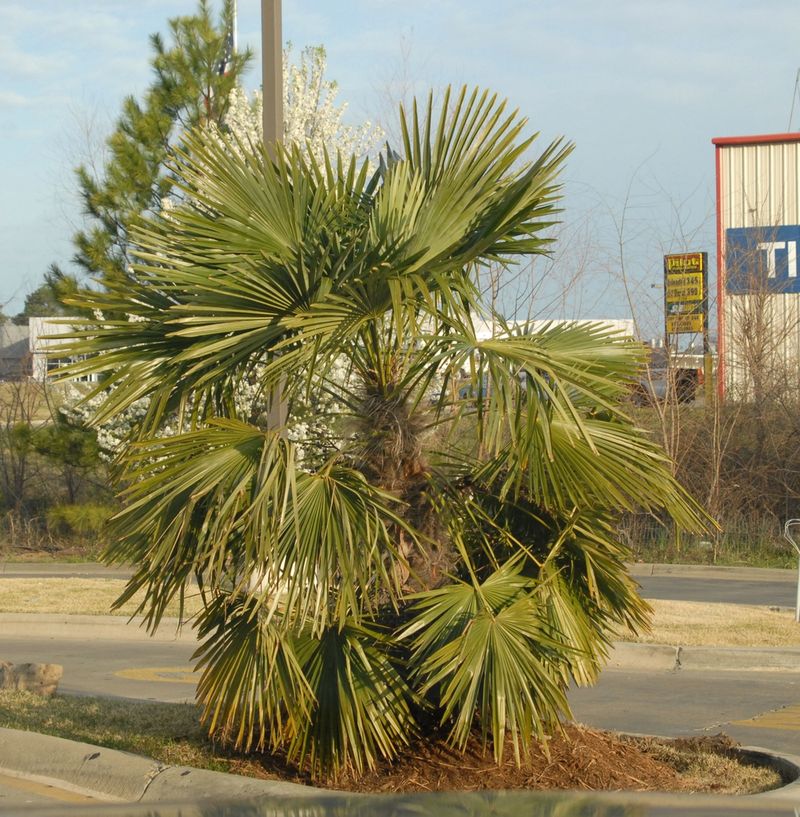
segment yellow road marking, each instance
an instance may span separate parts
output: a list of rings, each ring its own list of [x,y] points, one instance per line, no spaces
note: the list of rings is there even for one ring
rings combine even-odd
[[[48,785],[31,780],[0,774],[0,782],[5,787],[32,794],[43,796],[50,799],[65,802],[80,803],[103,802],[97,798]]]
[[[153,682],[176,683],[196,683],[200,677],[200,673],[194,671],[193,667],[151,667],[149,668],[132,668],[120,670],[114,673],[118,677],[134,680]]]
[[[757,715],[752,718],[733,722],[734,724],[756,728],[774,729],[792,731],[800,731],[800,703]]]

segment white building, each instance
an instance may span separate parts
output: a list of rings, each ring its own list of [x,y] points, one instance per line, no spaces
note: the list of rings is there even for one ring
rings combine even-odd
[[[58,356],[57,347],[66,342],[55,337],[69,331],[69,317],[31,317],[29,321],[29,346],[31,361],[31,374],[34,379],[42,381],[46,379],[48,374],[60,366],[70,362],[70,358]],[[96,376],[92,376],[90,380],[96,380]]]
[[[800,240],[800,133],[713,138],[716,156],[717,210],[718,389],[721,395],[748,397],[758,388],[759,378],[779,376],[800,385],[800,277],[798,273],[798,244]]]

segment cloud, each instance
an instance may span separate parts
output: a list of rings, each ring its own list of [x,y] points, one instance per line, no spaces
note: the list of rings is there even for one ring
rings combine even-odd
[[[0,75],[4,76],[7,82],[22,81],[32,79],[47,77],[59,68],[59,61],[55,56],[45,53],[37,53],[32,49],[21,48],[15,38],[4,33],[0,37]]]
[[[30,100],[26,97],[20,94],[13,92],[0,90],[0,107],[24,107],[30,104]]]

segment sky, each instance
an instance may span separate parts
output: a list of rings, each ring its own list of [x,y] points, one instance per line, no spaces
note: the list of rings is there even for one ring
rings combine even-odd
[[[658,325],[662,257],[665,252],[706,251],[715,256],[713,137],[800,131],[800,100],[794,105],[800,57],[800,5],[794,0],[566,0],[404,0],[283,0],[283,38],[296,48],[324,44],[328,57],[327,76],[339,84],[339,101],[348,103],[347,117],[354,125],[367,119],[392,126],[397,100],[410,90],[419,95],[451,85],[479,86],[496,92],[529,119],[529,130],[541,132],[530,156],[560,136],[576,145],[563,174],[563,210],[553,258],[522,270],[518,279],[535,286],[532,313],[538,317],[636,317],[648,330]],[[195,11],[195,0],[0,0],[0,303],[6,315],[16,313],[52,261],[70,268],[71,238],[83,219],[72,168],[82,162],[98,162],[125,95],[141,95],[150,80],[148,35],[167,29],[167,18]],[[260,84],[260,0],[239,0],[239,41],[257,53],[245,84],[252,89]]]

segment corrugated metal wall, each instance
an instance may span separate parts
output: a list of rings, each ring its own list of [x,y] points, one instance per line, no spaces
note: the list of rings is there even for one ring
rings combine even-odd
[[[745,294],[735,294],[727,290],[725,283],[731,271],[726,268],[726,231],[732,228],[763,229],[763,241],[769,241],[779,227],[800,225],[800,133],[769,137],[753,137],[753,142],[747,144],[747,138],[714,140],[717,147],[718,199],[718,246],[720,283],[718,288],[722,365],[726,393],[732,397],[750,397],[753,391],[777,380],[800,382],[800,291],[775,292],[771,285],[759,285],[754,274],[752,291]],[[767,252],[753,252],[760,259],[757,263],[765,268]],[[795,280],[787,277],[787,289],[795,290]],[[794,269],[790,260],[787,269]]]

